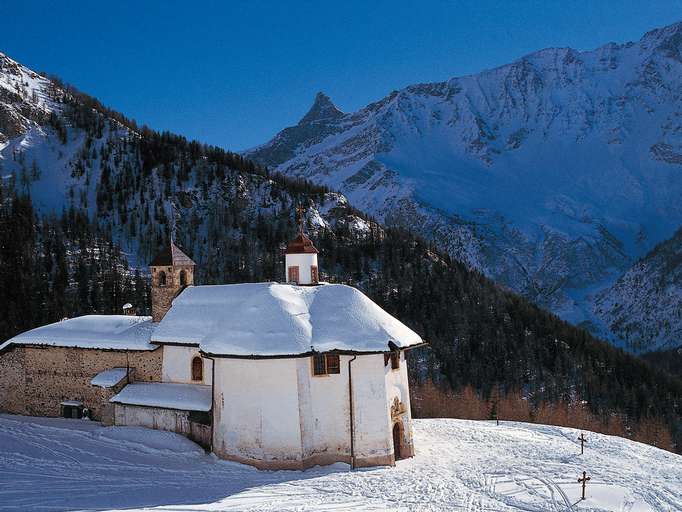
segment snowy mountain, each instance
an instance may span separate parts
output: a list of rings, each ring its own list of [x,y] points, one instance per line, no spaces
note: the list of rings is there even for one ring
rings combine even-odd
[[[134,122],[104,107],[96,100],[63,84],[57,79],[47,79],[0,53],[0,176],[6,186],[30,193],[33,205],[42,216],[73,209],[85,211],[112,235],[113,240],[127,251],[133,264],[144,268],[174,226],[185,247],[198,262],[210,262],[220,250],[217,243],[221,237],[239,241],[240,225],[224,226],[231,210],[252,218],[294,212],[294,199],[287,186],[256,171],[254,166],[237,155],[211,148],[205,150],[218,154],[219,163],[209,162],[207,157],[197,157],[198,163],[179,156],[185,149],[192,156],[202,151],[200,144],[166,133],[151,145],[144,145],[150,130],[138,128]],[[317,203],[312,202],[306,215],[311,232],[339,226],[363,239],[370,231],[369,224],[351,211],[345,198],[339,193],[321,194],[316,190]],[[221,163],[234,172],[216,169]],[[206,241],[210,236],[214,240],[213,248]]]
[[[342,191],[354,205],[388,224],[406,226],[430,238],[449,253],[568,320],[604,331],[600,316],[594,314],[592,303],[595,293],[608,287],[636,261],[682,226],[682,22],[647,33],[637,43],[609,44],[589,52],[557,47],[545,49],[498,68],[444,82],[410,86],[352,113],[342,113],[322,92],[298,125],[284,129],[266,144],[245,152],[246,156],[290,176],[300,176]],[[638,349],[652,349],[671,340],[645,339]],[[608,334],[615,342],[629,346],[618,332]]]
[[[682,345],[682,228],[672,238],[658,245],[649,254],[634,265],[610,287],[598,294],[595,303],[595,314],[609,327],[610,331],[636,349],[641,348],[645,349],[652,344],[660,348],[669,349]]]
[[[74,420],[0,415],[0,473],[4,485],[0,487],[0,510],[53,510],[264,511],[453,511],[629,511],[674,511],[682,509],[682,456],[621,438],[588,432],[585,454],[580,456],[579,430],[542,425],[442,419],[414,421],[416,456],[389,467],[350,471],[345,463],[303,471],[259,471],[251,467],[217,459],[183,437],[173,433],[134,427],[103,427],[99,423]],[[580,500],[581,487],[577,480],[585,470],[591,478],[586,487],[586,500]]]

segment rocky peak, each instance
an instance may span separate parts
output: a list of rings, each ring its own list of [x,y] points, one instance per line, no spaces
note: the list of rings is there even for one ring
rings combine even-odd
[[[318,92],[316,96],[313,104],[305,116],[301,120],[298,124],[309,124],[324,121],[333,120],[343,116],[343,112],[338,109],[327,95],[322,92]]]
[[[674,24],[647,32],[640,41],[640,45],[642,49],[647,50],[657,51],[670,58],[677,60],[682,60],[681,56],[682,52],[682,21]]]

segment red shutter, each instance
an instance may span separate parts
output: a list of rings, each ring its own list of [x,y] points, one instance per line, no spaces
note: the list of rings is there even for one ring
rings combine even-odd
[[[313,284],[317,284],[319,281],[318,271],[318,267],[316,266],[311,266],[311,281]]]
[[[288,268],[288,282],[297,283],[299,282],[299,267],[297,266],[291,266],[289,267]]]

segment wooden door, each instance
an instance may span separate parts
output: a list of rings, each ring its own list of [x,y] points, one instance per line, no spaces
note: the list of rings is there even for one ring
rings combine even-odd
[[[393,427],[393,439],[394,453],[394,457],[396,461],[402,459],[401,453],[402,435],[402,431],[400,423],[396,422]]]

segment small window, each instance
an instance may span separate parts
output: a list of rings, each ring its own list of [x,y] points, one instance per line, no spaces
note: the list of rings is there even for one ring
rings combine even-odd
[[[201,357],[197,356],[193,358],[192,363],[191,371],[192,375],[192,381],[203,381],[203,361]]]
[[[298,283],[299,281],[299,267],[297,266],[292,266],[288,267],[288,282],[293,283]]]
[[[399,369],[400,365],[400,353],[397,349],[388,353],[384,353],[384,365],[387,366],[390,360],[392,370]]]
[[[316,266],[311,266],[311,282],[315,284],[317,284],[319,281],[318,267]]]
[[[160,271],[158,277],[158,285],[161,286],[166,286],[166,274],[164,271]]]
[[[338,354],[328,353],[327,354],[321,353],[317,353],[313,355],[313,374],[317,376],[321,375],[336,374],[340,374],[340,357]]]
[[[190,411],[188,417],[189,421],[203,425],[211,425],[212,421],[211,415],[209,412],[199,411]]]
[[[180,285],[184,287],[185,286],[187,285],[187,277],[185,269],[180,272]]]

